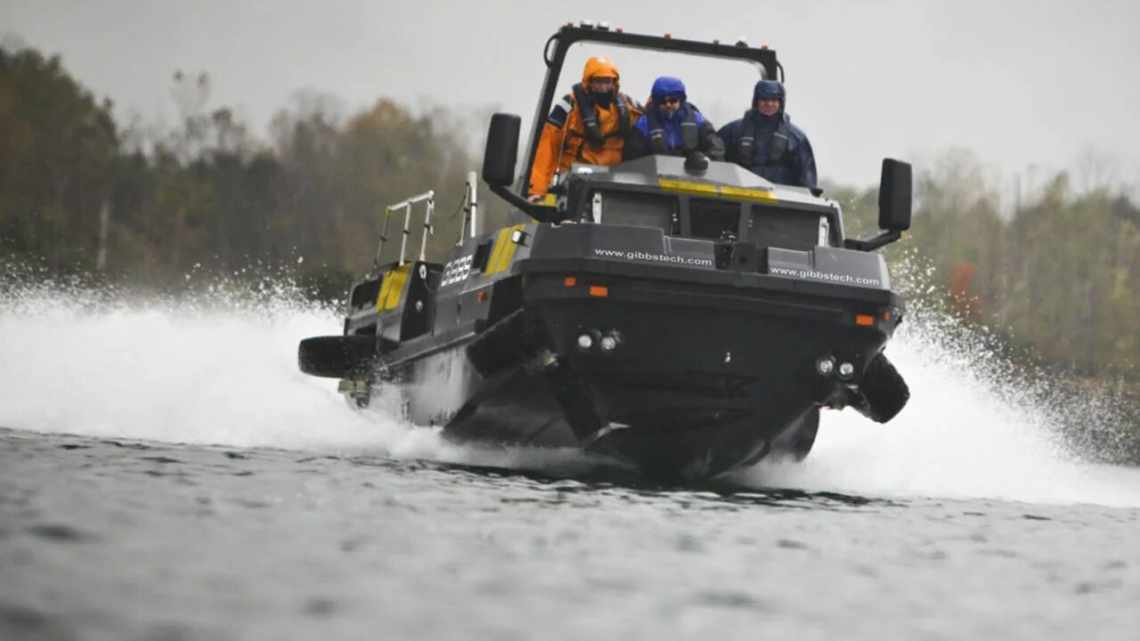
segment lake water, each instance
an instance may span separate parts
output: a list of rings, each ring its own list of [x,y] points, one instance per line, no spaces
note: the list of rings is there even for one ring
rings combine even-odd
[[[1051,416],[993,381],[984,349],[947,347],[929,327],[904,332],[888,351],[912,387],[913,403],[887,427],[872,424],[853,412],[825,412],[816,451],[803,465],[763,465],[716,486],[650,487],[597,460],[568,451],[459,447],[444,443],[433,431],[406,426],[385,410],[350,412],[330,382],[301,376],[294,361],[299,337],[338,331],[336,315],[307,305],[256,306],[221,300],[206,304],[73,300],[34,293],[5,299],[0,313],[0,639],[584,639],[756,639],[1140,639],[1140,469],[1079,462],[1058,440]],[[1090,405],[1086,419],[1094,431],[1112,420]]]

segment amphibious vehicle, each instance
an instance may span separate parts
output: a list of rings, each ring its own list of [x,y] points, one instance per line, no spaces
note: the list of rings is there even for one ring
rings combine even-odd
[[[342,335],[308,338],[299,344],[300,369],[309,374],[341,379],[340,389],[356,406],[366,406],[380,387],[394,388],[410,421],[421,426],[441,426],[447,437],[536,446],[574,447],[618,458],[659,479],[708,479],[774,455],[802,460],[814,445],[821,408],[853,407],[874,421],[887,422],[901,410],[909,397],[908,387],[882,352],[905,311],[877,248],[898,239],[911,219],[911,169],[905,162],[884,159],[879,197],[881,235],[865,241],[845,237],[841,207],[817,190],[773,184],[735,164],[656,155],[608,167],[574,164],[546,203],[532,203],[523,197],[538,141],[569,47],[585,42],[741,60],[755,64],[762,77],[783,79],[783,70],[773,49],[622,32],[585,23],[565,26],[551,36],[543,53],[547,71],[522,172],[516,172],[520,117],[496,113],[491,120],[481,176],[488,186],[530,220],[480,235],[474,173],[468,177],[466,217],[459,241],[442,261],[426,260],[425,243],[434,203],[434,191],[388,206],[378,257],[393,213],[404,213],[399,260],[380,266],[352,287]],[[413,206],[426,204],[419,260],[405,257]]]

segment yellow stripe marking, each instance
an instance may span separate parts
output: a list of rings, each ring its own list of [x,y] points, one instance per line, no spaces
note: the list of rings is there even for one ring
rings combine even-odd
[[[485,274],[494,274],[505,270],[510,264],[515,254],[516,246],[511,237],[515,231],[524,229],[525,225],[520,225],[522,224],[504,228],[500,230],[496,239],[487,267],[484,271]]]
[[[665,178],[661,177],[657,182],[662,189],[673,191],[701,195],[718,196],[763,201],[775,201],[776,199],[772,191],[762,189],[738,187],[705,182]]]
[[[376,303],[377,312],[382,312],[394,309],[398,306],[411,269],[411,262],[393,269],[384,274],[380,291]]]
[[[716,184],[682,180],[663,178],[659,178],[659,186],[663,189],[682,192],[693,193],[716,195],[718,191]]]
[[[729,186],[721,186],[720,190],[720,194],[724,196],[753,200],[775,201],[776,199],[772,191],[752,188],[744,188]]]

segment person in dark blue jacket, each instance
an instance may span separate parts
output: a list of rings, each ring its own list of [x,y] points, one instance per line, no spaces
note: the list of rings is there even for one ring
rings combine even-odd
[[[754,87],[752,108],[740,119],[728,124],[718,132],[725,144],[727,159],[774,183],[814,188],[817,184],[817,175],[813,152],[806,134],[792,123],[785,112],[786,92],[780,81],[760,80]]]
[[[724,146],[712,123],[705,118],[696,107],[688,103],[685,86],[680,79],[661,75],[652,85],[650,102],[646,106],[645,113],[636,121],[624,148],[624,159],[630,159],[652,154],[687,156],[698,151],[715,160],[723,160],[725,153]]]

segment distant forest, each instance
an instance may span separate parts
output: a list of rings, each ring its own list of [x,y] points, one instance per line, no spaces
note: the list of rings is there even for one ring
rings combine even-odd
[[[482,136],[443,108],[420,113],[382,97],[369,109],[341,118],[320,99],[300,100],[274,117],[269,141],[258,140],[227,108],[205,109],[207,77],[175,75],[171,89],[181,120],[172,130],[156,133],[116,123],[109,100],[100,102],[70,76],[59,60],[28,49],[0,51],[0,254],[10,263],[34,264],[49,274],[95,274],[99,279],[141,288],[174,289],[190,274],[272,273],[278,269],[311,284],[321,296],[342,296],[352,277],[371,267],[384,206],[428,189],[437,189],[435,256],[457,238],[465,173],[479,166],[470,142]],[[1109,187],[1073,190],[1068,173],[1052,175],[1038,192],[1010,212],[1002,210],[978,158],[955,149],[916,169],[916,208],[912,233],[885,251],[889,261],[908,253],[930,261],[935,292],[951,313],[988,326],[1055,366],[1089,378],[1124,381],[1134,390],[1140,362],[1140,209],[1126,194]],[[827,184],[827,193],[845,207],[849,236],[870,236],[875,226],[877,189]],[[491,224],[505,220],[507,208],[483,188],[482,201],[490,206]]]

